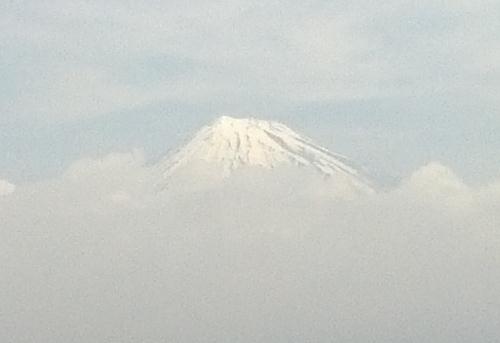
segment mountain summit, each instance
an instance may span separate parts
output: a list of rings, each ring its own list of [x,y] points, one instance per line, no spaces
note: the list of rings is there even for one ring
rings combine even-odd
[[[251,118],[235,118],[227,116],[222,116],[211,125],[203,127],[188,144],[175,153],[165,158],[159,165],[162,176],[167,179],[187,168],[198,168],[202,165],[218,171],[219,177],[226,178],[230,176],[237,170],[250,167],[272,170],[277,168],[290,166],[313,170],[325,179],[334,178],[342,179],[358,189],[371,189],[369,183],[347,158],[318,145],[308,138],[301,135],[279,122],[262,120]]]

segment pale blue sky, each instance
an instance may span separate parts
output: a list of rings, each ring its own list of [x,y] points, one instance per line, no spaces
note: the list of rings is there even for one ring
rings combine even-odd
[[[470,182],[486,182],[500,173],[500,1],[475,1],[254,1],[70,1],[3,1],[0,8],[0,177],[18,183],[55,176],[75,159],[142,147],[152,161],[166,151],[179,145],[195,130],[220,114],[251,115],[280,120],[336,151],[346,154],[387,180],[399,178],[429,161],[438,160],[450,166]]]

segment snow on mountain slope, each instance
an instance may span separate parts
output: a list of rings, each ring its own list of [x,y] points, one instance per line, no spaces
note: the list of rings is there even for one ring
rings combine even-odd
[[[247,118],[242,119],[222,116],[211,125],[201,129],[187,145],[172,155],[168,156],[159,163],[157,167],[165,181],[188,168],[200,168],[200,165],[209,166],[217,172],[221,178],[226,178],[232,175],[235,171],[250,167],[272,170],[278,167],[299,167],[312,170],[326,179],[338,179],[359,190],[371,191],[370,183],[350,162],[346,157],[332,152],[316,144],[310,139],[302,136],[285,125],[277,122]]]

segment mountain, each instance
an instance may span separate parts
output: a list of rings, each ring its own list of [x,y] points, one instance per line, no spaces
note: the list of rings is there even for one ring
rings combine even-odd
[[[220,179],[227,179],[238,171],[250,168],[265,170],[275,170],[282,167],[290,167],[313,171],[324,179],[337,181],[358,191],[372,191],[370,183],[359,170],[355,168],[350,160],[344,156],[333,152],[315,143],[310,139],[299,134],[282,123],[252,118],[235,118],[227,116],[222,116],[211,125],[203,127],[188,144],[173,154],[166,157],[160,161],[157,167],[162,177],[164,184],[179,175],[188,173],[193,177],[199,177],[203,174],[205,178],[208,169]]]

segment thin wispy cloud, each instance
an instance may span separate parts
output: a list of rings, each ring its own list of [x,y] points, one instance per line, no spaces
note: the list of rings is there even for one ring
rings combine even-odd
[[[148,3],[76,1],[60,3],[56,1],[49,4],[30,2],[3,4],[3,23],[4,58],[9,67],[11,84],[19,90],[16,101],[4,99],[3,107],[8,116],[24,115],[40,120],[62,120],[108,113],[161,100],[206,101],[228,101],[235,106],[240,102],[265,101],[271,99],[281,102],[332,101],[441,93],[466,94],[488,98],[498,86],[498,65],[494,62],[499,46],[494,37],[498,5],[485,1],[473,5],[466,3],[385,3],[355,2],[351,3],[312,1],[297,3],[274,1],[258,4],[245,1],[183,4],[178,2]]]
[[[500,145],[495,132],[500,130],[500,106],[497,95],[500,86],[498,58],[499,44],[497,40],[499,7],[494,1],[411,2],[389,1],[382,4],[369,1],[270,1],[259,3],[239,0],[210,2],[157,1],[55,1],[41,3],[36,1],[10,1],[0,5],[2,47],[0,93],[0,145],[6,158],[0,162],[1,174],[17,182],[57,175],[76,158],[145,147],[149,159],[179,145],[184,135],[171,129],[176,121],[179,129],[189,132],[224,112],[273,118],[310,128],[310,133],[328,146],[352,156],[383,174],[398,178],[430,160],[441,160],[472,180],[482,182],[493,179],[500,164],[497,152]],[[133,136],[138,127],[153,138],[143,139]],[[106,129],[117,125],[124,129],[111,131]],[[324,125],[313,125],[319,117]],[[458,144],[463,137],[467,144]]]

